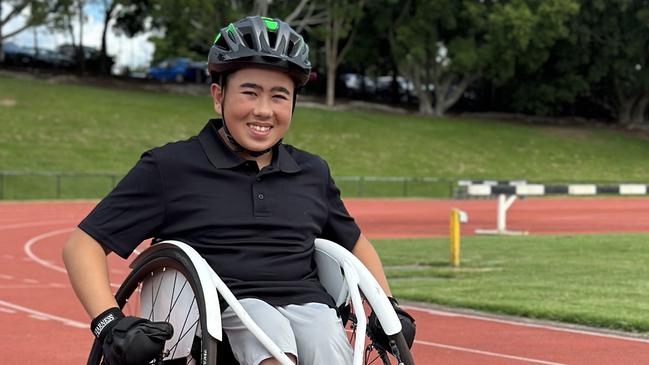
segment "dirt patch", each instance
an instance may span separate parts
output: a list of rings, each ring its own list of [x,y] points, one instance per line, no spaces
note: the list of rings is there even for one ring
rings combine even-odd
[[[4,98],[0,99],[0,107],[13,107],[17,105],[17,103],[15,99],[7,98]]]

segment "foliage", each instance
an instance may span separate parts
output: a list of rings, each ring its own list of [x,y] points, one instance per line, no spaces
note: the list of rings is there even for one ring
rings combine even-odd
[[[262,4],[264,1],[244,1],[222,0],[213,1],[203,0],[192,0],[180,2],[171,0],[122,0],[124,4],[117,12],[116,19],[116,31],[131,36],[152,29],[156,34],[149,39],[155,44],[154,62],[168,58],[182,56],[197,60],[205,59],[216,34],[220,28],[250,13],[254,9],[268,9],[268,16],[283,18],[289,15],[300,4],[296,1],[283,1],[268,7],[269,3]],[[299,23],[301,19],[297,18],[294,20]]]
[[[435,99],[434,114],[441,115],[455,103],[470,84],[481,76],[500,81],[514,77],[517,66],[529,71],[538,69],[549,56],[548,50],[557,40],[567,35],[568,30],[565,24],[571,15],[577,11],[578,7],[574,0],[550,0],[541,2],[530,0],[519,0],[507,2],[489,1],[458,1],[442,0],[430,1],[412,1],[411,7],[404,6],[403,11],[407,14],[397,26],[393,51],[400,56],[400,70],[412,80],[420,102],[420,113],[433,114],[428,94],[434,87]]]
[[[32,27],[47,23],[52,13],[52,9],[55,3],[55,0],[0,0],[0,63],[4,58],[3,48],[2,46],[3,40],[14,36]],[[27,10],[27,17],[18,28],[7,31],[3,29],[5,25],[21,16]],[[8,12],[4,14],[2,10],[3,5],[7,6]]]
[[[181,56],[203,61],[218,28],[245,15],[257,12],[285,19],[304,35],[311,47],[312,63],[317,71],[326,70],[327,77],[314,83],[326,89],[327,101],[333,105],[335,87],[341,72],[351,72],[367,76],[392,76],[393,81],[389,91],[384,84],[372,96],[376,102],[417,103],[421,114],[444,115],[459,102],[462,110],[519,112],[549,115],[579,115],[598,119],[613,118],[621,125],[649,127],[649,3],[645,0],[381,0],[357,2],[345,0],[214,0],[185,0],[2,0],[6,12],[0,15],[1,26],[22,11],[30,16],[22,29],[45,23],[70,32],[72,23],[83,17],[83,3],[102,4],[105,15],[103,40],[112,18],[114,31],[130,36],[150,31],[155,48],[154,61]],[[109,68],[105,55],[101,58],[104,71]],[[0,39],[11,36],[0,27]],[[397,82],[398,76],[405,78],[407,83]],[[354,93],[367,98],[368,93]]]
[[[581,98],[588,98],[591,104],[598,104],[605,109],[623,125],[635,125],[647,123],[646,116],[649,91],[649,3],[641,0],[622,0],[608,1],[580,1],[580,11],[568,22],[569,36],[560,40],[548,50],[550,56],[545,64],[538,70],[517,69],[517,78],[504,87],[513,95],[512,104],[516,110],[538,114],[557,114],[567,105],[572,106]]]

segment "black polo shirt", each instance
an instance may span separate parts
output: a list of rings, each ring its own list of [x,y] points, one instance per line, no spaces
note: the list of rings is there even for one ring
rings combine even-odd
[[[147,151],[113,191],[107,195],[78,226],[107,248],[125,258],[143,241],[151,237],[181,240],[195,248],[239,298],[252,297],[263,299],[274,305],[281,305],[320,302],[333,306],[333,301],[318,282],[313,259],[315,237],[333,240],[351,251],[361,232],[342,203],[339,191],[331,177],[327,163],[319,157],[285,144],[275,146],[271,164],[259,171],[256,162],[243,159],[231,151],[216,133],[222,124],[222,120],[210,120],[198,136]]]

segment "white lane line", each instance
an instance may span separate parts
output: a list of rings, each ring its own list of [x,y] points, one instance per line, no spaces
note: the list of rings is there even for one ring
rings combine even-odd
[[[34,237],[27,241],[24,245],[24,250],[27,256],[32,260],[43,266],[62,273],[67,273],[65,268],[58,266],[47,260],[44,260],[35,255],[32,250],[32,246],[39,241],[50,237],[70,232],[76,228],[66,228],[48,232]]]
[[[65,268],[55,265],[52,261],[41,259],[37,255],[33,253],[32,248],[34,244],[43,239],[44,239],[61,234],[72,231],[77,228],[67,228],[58,230],[47,232],[38,236],[33,237],[24,244],[24,250],[27,256],[26,260],[33,261],[43,266],[59,272],[66,273],[67,275],[67,271]],[[119,288],[120,284],[111,283],[110,286],[112,287]]]
[[[16,311],[2,307],[0,307],[0,312],[11,314],[15,314],[16,312]]]
[[[482,355],[515,360],[531,363],[547,365],[566,365],[568,364],[540,360],[531,358],[510,355],[485,351],[477,350],[469,348],[455,346],[436,343],[429,342],[425,341],[415,340],[415,343],[428,346],[441,348],[464,352],[472,353]]]
[[[29,314],[32,318],[52,320],[57,321],[69,326],[77,328],[81,328],[85,329],[89,327],[87,323],[77,321],[42,312],[11,303],[1,300],[0,301],[0,306],[2,306]]]
[[[548,325],[520,322],[510,320],[486,317],[482,317],[477,315],[464,314],[417,307],[406,305],[401,306],[403,307],[412,310],[428,313],[434,315],[450,317],[457,317],[473,319],[483,321],[507,324],[517,326],[544,329],[554,331],[580,334],[590,336],[609,338],[628,341],[644,343],[649,343],[649,339],[638,338],[634,337],[627,337],[620,335],[605,333],[595,332],[584,330],[552,326]]]
[[[38,284],[39,282],[38,280],[32,279],[23,279],[23,282],[30,284]]]
[[[2,274],[0,274],[0,278],[7,280],[11,280],[15,278],[14,277],[10,275]]]
[[[49,318],[41,315],[37,315],[31,314],[28,316],[33,319],[44,321],[45,321],[49,320]]]

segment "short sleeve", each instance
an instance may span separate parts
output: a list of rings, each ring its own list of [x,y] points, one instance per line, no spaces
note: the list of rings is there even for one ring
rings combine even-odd
[[[80,229],[87,233],[106,248],[125,258],[143,241],[154,236],[164,222],[165,204],[163,182],[155,159],[152,152],[145,152],[137,163],[117,185],[91,212],[79,225]]]
[[[328,212],[326,222],[322,232],[322,238],[328,239],[341,245],[351,252],[360,236],[361,231],[354,219],[348,212],[340,196],[340,191],[333,180],[327,165],[327,180],[325,190],[325,201],[328,207]]]

